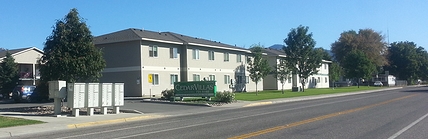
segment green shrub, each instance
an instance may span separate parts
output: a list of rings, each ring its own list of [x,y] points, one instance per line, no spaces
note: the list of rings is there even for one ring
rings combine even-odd
[[[215,97],[217,101],[221,102],[230,103],[235,101],[235,94],[233,92],[227,91],[223,91],[225,92],[218,92],[216,93],[216,97]]]
[[[166,89],[168,90],[164,90],[161,92],[162,98],[161,96],[162,99],[171,100],[173,98],[174,94],[174,89],[168,89],[170,90]]]

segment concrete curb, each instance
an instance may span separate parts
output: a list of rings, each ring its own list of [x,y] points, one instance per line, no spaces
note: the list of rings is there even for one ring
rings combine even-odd
[[[69,124],[68,123],[67,128],[71,129],[74,128],[80,128],[94,126],[109,124],[119,123],[135,121],[142,120],[153,119],[157,118],[168,117],[165,115],[146,115],[142,116],[132,117],[126,118],[122,118],[110,120],[106,120],[91,122],[82,123],[74,124]]]

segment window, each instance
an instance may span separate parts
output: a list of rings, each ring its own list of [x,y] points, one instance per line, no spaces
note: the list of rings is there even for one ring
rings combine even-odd
[[[157,57],[158,55],[158,46],[154,45],[153,46],[149,46],[149,56],[152,57]]]
[[[237,54],[237,60],[235,61],[239,62],[243,62],[241,60],[241,54]]]
[[[224,61],[227,62],[229,61],[229,53],[224,53]]]
[[[215,81],[215,75],[209,75],[209,80],[211,81]]]
[[[192,53],[193,59],[199,59],[199,50],[197,49],[193,49]]]
[[[250,80],[249,76],[246,76],[246,83],[248,84]]]
[[[325,77],[325,83],[327,83],[328,79],[327,81],[327,77]]]
[[[288,77],[288,83],[291,83],[292,78],[290,77]]]
[[[178,49],[176,48],[170,48],[170,58],[176,58],[178,57],[177,53],[178,55]]]
[[[230,75],[224,75],[224,83],[226,84],[230,84]]]
[[[196,74],[193,74],[193,81],[200,81],[200,75]]]
[[[322,78],[318,77],[317,83],[320,83],[321,79]]]
[[[157,74],[152,74],[153,81],[152,82],[153,85],[159,85],[159,75]]]
[[[170,84],[172,85],[176,82],[178,82],[178,75],[176,74],[171,74],[170,77],[170,82],[171,80]]]
[[[214,60],[214,51],[208,51],[209,56],[209,60]]]

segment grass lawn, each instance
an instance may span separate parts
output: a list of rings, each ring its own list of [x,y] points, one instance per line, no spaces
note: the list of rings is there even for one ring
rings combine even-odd
[[[337,93],[352,92],[370,90],[374,90],[383,88],[387,88],[386,87],[360,86],[359,88],[356,86],[352,86],[350,87],[340,87],[332,89],[333,88],[323,88],[309,89],[305,89],[305,92],[291,92],[291,90],[284,90],[284,94],[282,94],[281,90],[274,90],[262,91],[258,92],[257,96],[255,92],[235,93],[235,96],[236,100],[251,101],[263,100],[267,99],[286,98],[303,96],[307,96],[325,94],[332,94]]]
[[[45,122],[33,120],[29,120],[20,118],[8,117],[0,116],[0,128],[16,126],[24,125],[28,125],[35,124],[43,123]]]

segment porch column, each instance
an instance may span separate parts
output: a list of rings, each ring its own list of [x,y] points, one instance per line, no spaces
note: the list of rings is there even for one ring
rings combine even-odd
[[[32,64],[32,72],[33,76],[32,81],[33,79],[33,85],[37,85],[35,84],[36,78],[36,73],[35,64]]]

